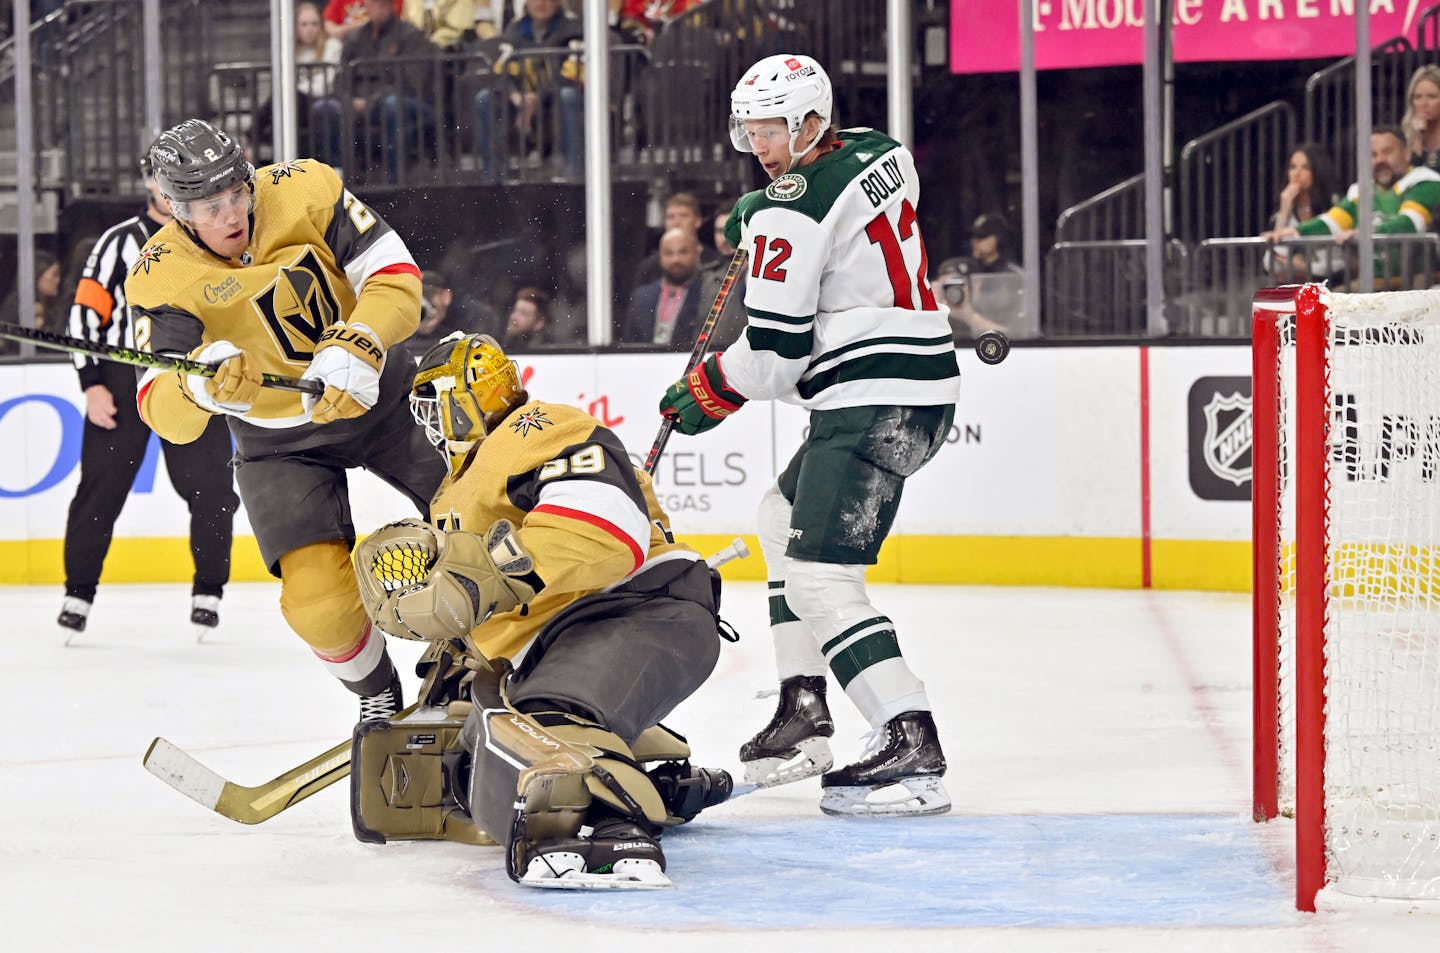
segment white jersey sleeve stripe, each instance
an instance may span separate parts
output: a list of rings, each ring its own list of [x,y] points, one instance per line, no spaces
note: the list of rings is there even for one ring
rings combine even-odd
[[[620,487],[596,480],[566,479],[547,484],[541,491],[532,512],[549,512],[585,521],[606,531],[626,545],[636,557],[635,568],[641,564],[648,552],[650,537],[650,519]]]
[[[366,280],[372,275],[384,268],[399,264],[419,269],[403,240],[392,231],[379,237],[361,252],[344,264],[346,275],[352,286],[354,293],[358,296]]]

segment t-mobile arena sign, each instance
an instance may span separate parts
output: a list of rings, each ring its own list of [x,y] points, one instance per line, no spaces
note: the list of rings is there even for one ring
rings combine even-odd
[[[1350,55],[1355,51],[1355,0],[1173,0],[1174,55],[1177,62],[1232,61],[1315,58]],[[1143,59],[1143,16],[1147,0],[1034,0],[1036,68],[1051,69],[1139,64]],[[950,65],[953,73],[1011,72],[1019,70],[1020,50],[1019,0],[951,0]],[[1370,0],[1372,46],[1401,35],[1413,38],[1420,13],[1434,0]]]

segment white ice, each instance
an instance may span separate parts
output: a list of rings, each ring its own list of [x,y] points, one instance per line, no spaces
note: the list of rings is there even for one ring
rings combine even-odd
[[[896,621],[907,659],[927,683],[946,746],[954,811],[945,817],[904,821],[832,819],[819,814],[817,780],[745,794],[665,838],[674,890],[641,894],[527,891],[506,880],[498,850],[443,843],[361,844],[350,835],[346,784],[340,783],[259,826],[246,828],[204,810],[143,771],[140,758],[153,736],[164,735],[230,779],[256,784],[348,737],[355,701],[326,675],[280,618],[275,584],[230,586],[219,632],[198,644],[188,623],[185,586],[104,586],[86,632],[67,648],[54,624],[59,588],[5,588],[0,661],[9,713],[0,750],[0,951],[499,951],[630,946],[658,950],[822,950],[1185,951],[1408,951],[1440,948],[1440,917],[1401,905],[1351,904],[1310,916],[1293,912],[1291,825],[1253,825],[1249,819],[1249,597],[1214,594],[945,587],[873,587],[874,601]],[[736,750],[768,717],[775,702],[755,696],[774,682],[762,584],[730,585],[724,610],[743,638],[724,648],[715,676],[667,722],[690,738],[698,762],[739,772]],[[857,757],[865,725],[834,688],[837,758]],[[392,642],[397,662],[412,663],[418,646]]]

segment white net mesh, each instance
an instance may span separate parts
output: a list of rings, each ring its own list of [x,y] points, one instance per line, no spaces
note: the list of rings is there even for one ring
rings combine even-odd
[[[1332,325],[1327,350],[1332,422],[1327,460],[1329,483],[1325,634],[1325,783],[1327,875],[1344,892],[1370,896],[1440,899],[1440,559],[1440,292],[1402,292],[1386,295],[1324,295]],[[1282,462],[1293,455],[1294,332],[1282,332],[1281,493],[1281,799],[1293,803],[1294,468]]]

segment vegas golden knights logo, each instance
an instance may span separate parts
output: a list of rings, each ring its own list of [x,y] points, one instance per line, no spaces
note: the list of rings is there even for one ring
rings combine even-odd
[[[308,363],[313,357],[315,347],[325,329],[341,319],[340,306],[315,249],[308,247],[291,265],[281,267],[275,280],[251,300],[265,322],[285,358],[291,362]]]

